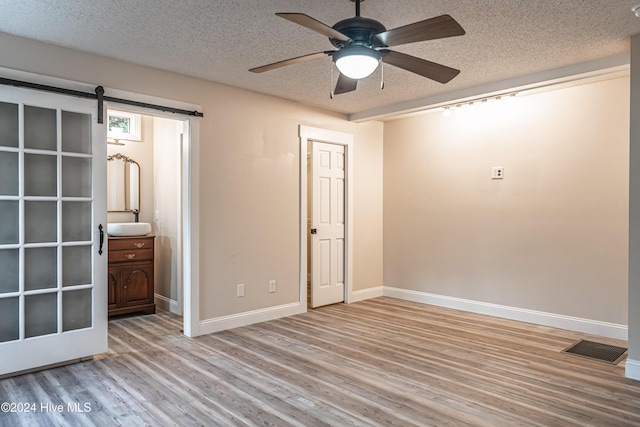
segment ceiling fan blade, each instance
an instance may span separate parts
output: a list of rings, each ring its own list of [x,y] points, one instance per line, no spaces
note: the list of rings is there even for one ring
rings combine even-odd
[[[311,17],[305,14],[299,13],[276,13],[276,15],[324,35],[332,39],[336,39],[346,42],[352,40],[342,33]]]
[[[465,31],[450,15],[442,15],[437,17],[432,18],[390,30],[377,34],[377,38],[386,46],[394,46],[421,41],[464,35]]]
[[[357,84],[357,79],[352,79],[340,73],[334,92],[334,95],[338,95],[356,90]]]
[[[399,52],[384,49],[379,51],[383,54],[383,61],[387,63],[441,83],[447,83],[459,74],[460,70],[452,68]]]
[[[327,52],[318,52],[293,58],[254,68],[250,69],[249,72],[260,73],[279,68],[285,66],[306,61],[322,57],[327,55]]]

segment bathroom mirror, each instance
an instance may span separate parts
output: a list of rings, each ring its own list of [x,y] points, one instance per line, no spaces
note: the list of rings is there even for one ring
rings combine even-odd
[[[113,155],[108,156],[107,160],[107,193],[108,197],[107,206],[109,212],[139,212],[140,208],[140,166],[136,161],[118,153]]]

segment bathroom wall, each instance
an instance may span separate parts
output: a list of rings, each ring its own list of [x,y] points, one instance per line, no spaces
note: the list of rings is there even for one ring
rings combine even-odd
[[[149,116],[142,116],[141,125],[141,141],[128,141],[126,140],[120,141],[126,145],[120,146],[109,144],[107,146],[107,154],[112,155],[119,153],[136,161],[140,166],[140,210],[139,221],[150,223],[154,232],[153,210],[154,190],[154,139],[153,118]],[[134,217],[133,213],[116,212],[110,212],[108,215],[108,222],[134,222]]]
[[[155,243],[155,284],[156,302],[161,308],[180,314],[182,310],[180,293],[182,289],[180,280],[181,274],[180,244],[181,240],[181,225],[180,208],[182,200],[180,190],[181,180],[181,144],[182,122],[175,120],[153,117],[154,149],[154,186],[156,190],[154,200],[154,221],[156,238]]]

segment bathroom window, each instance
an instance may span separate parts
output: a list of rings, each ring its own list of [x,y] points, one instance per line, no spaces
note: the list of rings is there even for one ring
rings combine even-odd
[[[123,139],[124,140],[128,140],[141,141],[141,115],[132,113],[113,110],[108,110],[108,137],[117,140]]]

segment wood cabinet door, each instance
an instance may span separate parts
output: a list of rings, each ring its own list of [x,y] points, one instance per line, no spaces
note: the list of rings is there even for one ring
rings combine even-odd
[[[119,289],[121,284],[120,283],[120,268],[114,267],[108,267],[108,277],[107,281],[108,291],[108,309],[111,310],[116,308],[119,306],[120,298],[120,293]]]
[[[151,303],[154,303],[153,286],[153,263],[146,263],[133,266],[121,267],[122,275],[122,287],[121,306],[125,307]]]

